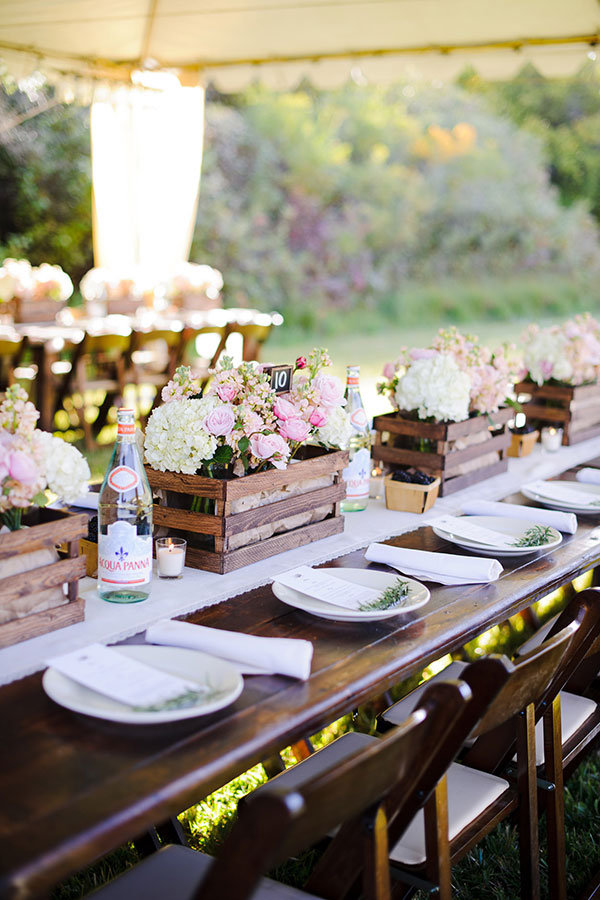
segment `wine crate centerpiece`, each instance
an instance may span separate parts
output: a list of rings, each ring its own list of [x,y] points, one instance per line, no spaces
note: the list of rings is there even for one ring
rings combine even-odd
[[[348,464],[348,453],[344,451],[330,451],[316,447],[303,447],[301,459],[294,459],[285,469],[272,469],[243,476],[225,479],[158,471],[147,465],[146,471],[152,491],[160,497],[155,503],[153,515],[155,525],[168,527],[169,534],[179,533],[188,540],[186,565],[222,574],[282,552],[343,531],[344,523],[339,504],[347,493],[342,471]],[[192,511],[192,498],[201,498],[206,511]]]
[[[596,436],[600,434],[600,387],[598,383],[584,384],[577,386],[558,385],[548,383],[540,385],[534,382],[525,381],[515,385],[515,393],[529,395],[529,401],[523,402],[523,408],[528,420],[536,424],[563,428],[563,445],[571,445]]]
[[[86,560],[79,552],[79,540],[87,534],[88,518],[86,514],[70,514],[59,510],[32,509],[23,522],[30,525],[19,530],[0,533],[0,647],[4,647],[83,620],[84,616],[84,604],[78,596],[78,580],[86,574]],[[60,559],[54,547],[62,542],[68,546],[67,557]]]
[[[58,313],[66,306],[66,302],[56,301],[50,298],[44,299],[29,299],[21,297],[16,297],[2,306],[2,312],[12,317],[13,321],[21,324],[44,323],[50,323],[54,322]]]
[[[410,418],[397,412],[376,416],[373,421],[376,437],[373,453],[374,459],[393,468],[414,466],[440,479],[440,497],[506,471],[509,464],[506,453],[512,439],[505,425],[515,415],[511,408],[502,408],[489,417],[485,415],[473,416],[460,422],[426,422]]]

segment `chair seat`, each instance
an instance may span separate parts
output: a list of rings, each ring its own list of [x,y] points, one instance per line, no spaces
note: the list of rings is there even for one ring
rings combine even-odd
[[[563,690],[560,694],[561,708],[561,741],[562,747],[574,735],[595,712],[597,705],[594,701]],[[543,721],[539,720],[536,724],[535,729],[536,755],[536,766],[541,766],[545,760],[543,740]],[[515,755],[512,760],[517,760]]]
[[[454,762],[450,767],[447,774],[448,802],[448,834],[451,841],[503,794],[509,787],[509,782],[504,779]],[[390,852],[390,859],[405,865],[421,865],[426,861],[424,823],[424,814],[422,809],[416,815],[401,838]]]
[[[199,885],[213,861],[211,857],[187,847],[176,845],[169,845],[161,849],[96,891],[91,896],[98,900],[164,900],[171,898],[178,900],[192,900]],[[313,900],[319,900],[312,895],[263,877],[252,896],[252,900]]]
[[[418,687],[396,703],[390,707],[381,715],[381,719],[390,725],[399,725],[407,718],[415,707],[417,702],[427,687],[436,681],[451,679],[459,679],[461,674],[468,664],[462,661],[452,661],[448,666],[428,680],[423,682]]]

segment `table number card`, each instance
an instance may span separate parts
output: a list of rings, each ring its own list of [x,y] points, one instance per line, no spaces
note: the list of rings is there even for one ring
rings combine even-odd
[[[125,656],[116,650],[100,644],[92,644],[81,649],[50,659],[48,665],[80,684],[115,700],[132,707],[145,707],[154,706],[182,696],[192,691],[197,692],[203,689],[198,683],[180,678]]]
[[[293,370],[293,366],[289,365],[263,365],[263,372],[271,376],[271,388],[277,394],[290,392],[292,388]]]

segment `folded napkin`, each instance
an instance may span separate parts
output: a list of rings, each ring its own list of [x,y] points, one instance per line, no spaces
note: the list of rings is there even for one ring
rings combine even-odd
[[[462,513],[468,515],[501,516],[526,520],[544,526],[552,527],[569,534],[574,534],[578,528],[576,514],[506,503],[481,500],[466,501],[462,506]]]
[[[576,480],[583,483],[600,485],[600,468],[585,467],[578,471],[576,475]]]
[[[94,510],[98,508],[98,503],[99,493],[90,491],[86,494],[81,495],[74,501],[70,504],[70,506]]]
[[[387,564],[419,579],[429,580],[448,585],[459,585],[477,583],[484,583],[497,580],[504,568],[497,559],[469,556],[463,556],[395,547],[379,543],[371,543],[365,552],[365,557],[370,561]]]
[[[307,640],[264,637],[216,629],[191,623],[172,620],[161,620],[146,629],[146,639],[149,643],[176,646],[199,650],[230,661],[247,674],[259,673],[272,674],[280,674],[305,680],[310,676],[313,647],[312,643]]]

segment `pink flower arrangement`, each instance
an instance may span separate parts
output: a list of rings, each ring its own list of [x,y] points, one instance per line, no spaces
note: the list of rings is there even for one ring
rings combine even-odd
[[[576,385],[597,381],[600,371],[600,323],[587,313],[561,324],[541,329],[537,324],[531,324],[520,338],[523,345],[524,365],[521,375],[540,385],[549,380],[563,384]]]
[[[245,362],[235,368],[227,357],[215,372],[208,391],[202,396],[189,368],[180,367],[162,393],[165,404],[153,412],[148,424],[145,443],[147,461],[156,468],[171,471],[242,475],[269,467],[284,468],[302,445],[309,442],[330,447],[347,445],[350,429],[345,411],[344,387],[341,380],[323,371],[332,364],[325,350],[315,349],[306,357],[298,357],[295,369],[295,379],[290,392],[279,396],[272,389],[269,375],[258,364]]]
[[[75,448],[49,434],[35,429],[39,413],[28,399],[25,391],[18,384],[7,388],[5,397],[0,406],[0,523],[12,530],[20,528],[22,511],[33,505],[44,506],[47,501],[45,489],[49,488],[64,499],[71,500],[86,491],[90,473],[87,463]],[[57,456],[60,461],[57,469]]]
[[[481,344],[476,336],[460,334],[456,327],[440,330],[429,348],[402,348],[397,360],[384,364],[383,373],[384,380],[377,385],[379,393],[388,394],[396,409],[419,409],[421,419],[442,408],[448,413],[439,417],[447,420],[449,415],[464,418],[470,414],[490,414],[497,410],[511,392],[513,384],[519,377],[522,366],[514,345],[503,346],[494,351]],[[428,399],[427,380],[434,377],[429,390],[437,395]],[[461,380],[450,377],[453,372],[461,373]],[[437,359],[445,362],[442,367],[433,361]],[[444,382],[440,377],[444,372],[448,380]],[[410,405],[411,396],[416,405]]]

